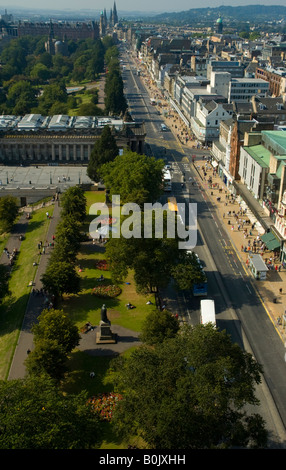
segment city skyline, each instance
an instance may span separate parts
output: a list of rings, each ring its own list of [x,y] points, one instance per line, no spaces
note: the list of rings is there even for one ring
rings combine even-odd
[[[154,13],[173,12],[177,12],[189,10],[193,8],[216,8],[222,6],[236,6],[259,5],[273,6],[274,5],[286,6],[286,0],[258,0],[208,0],[202,5],[201,0],[178,0],[175,4],[164,0],[159,0],[154,4],[154,0],[146,0],[142,3],[136,2],[132,0],[120,0],[116,2],[117,11],[138,11]],[[3,14],[6,8],[8,12],[19,8],[23,9],[48,10],[53,10],[57,11],[64,10],[72,11],[89,10],[95,10],[106,9],[107,11],[112,8],[114,4],[114,0],[102,0],[102,3],[95,3],[94,0],[83,0],[79,3],[73,0],[50,0],[48,6],[44,1],[30,0],[16,0],[14,4],[0,6],[0,13]]]

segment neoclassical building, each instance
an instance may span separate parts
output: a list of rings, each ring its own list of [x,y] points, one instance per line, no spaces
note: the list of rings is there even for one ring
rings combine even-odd
[[[144,153],[144,145],[146,133],[144,123],[125,122],[121,119],[117,119],[106,117],[76,116],[59,115],[48,117],[37,114],[31,114],[21,118],[14,116],[0,116],[0,164],[12,165],[43,164],[76,164],[80,165],[87,164],[93,147],[96,141],[100,137],[103,127],[109,125],[120,149],[128,148],[132,151],[140,154]]]

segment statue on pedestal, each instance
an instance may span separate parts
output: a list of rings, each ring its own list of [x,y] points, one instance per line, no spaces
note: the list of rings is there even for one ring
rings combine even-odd
[[[105,304],[103,304],[101,310],[101,321],[105,323],[110,323],[107,317],[107,310]]]
[[[111,324],[107,317],[107,310],[105,304],[103,304],[101,310],[101,319],[98,332],[96,335],[96,343],[100,344],[117,343],[117,338],[116,340],[117,335],[111,332]]]

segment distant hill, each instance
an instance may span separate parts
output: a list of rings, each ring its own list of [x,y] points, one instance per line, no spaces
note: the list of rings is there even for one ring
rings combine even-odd
[[[214,22],[220,15],[224,20],[233,21],[244,22],[248,21],[252,23],[262,23],[268,21],[277,21],[286,17],[286,7],[278,5],[264,6],[266,5],[249,5],[247,6],[239,6],[235,7],[229,6],[223,6],[212,8],[198,8],[180,12],[164,13],[150,17],[151,23],[159,22],[187,24],[195,22],[203,23]]]

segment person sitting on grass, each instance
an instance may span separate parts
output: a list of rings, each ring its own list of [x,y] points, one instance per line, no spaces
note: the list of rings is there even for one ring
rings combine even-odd
[[[132,305],[132,304],[128,302],[126,305],[127,308],[129,309],[133,309],[136,307]]]

